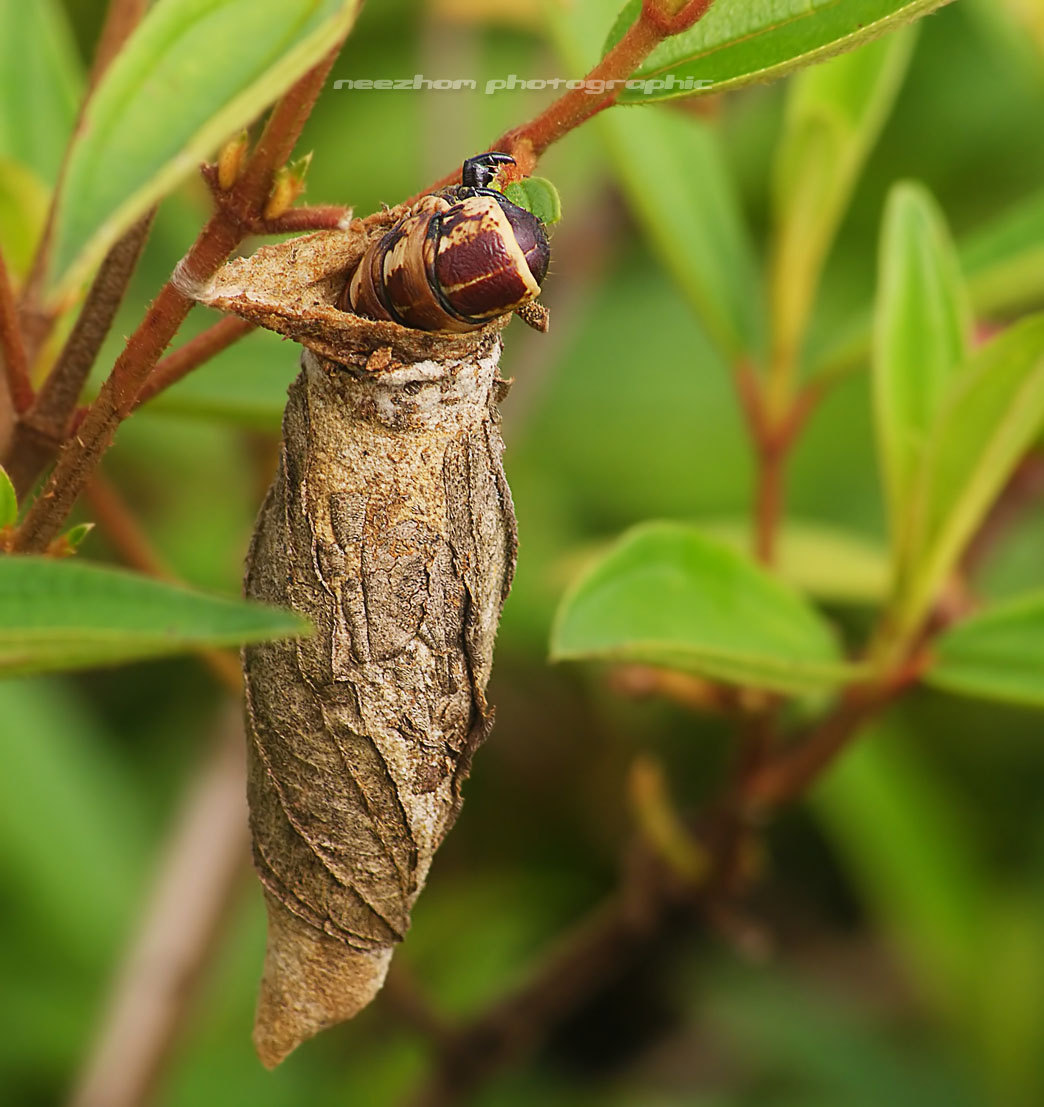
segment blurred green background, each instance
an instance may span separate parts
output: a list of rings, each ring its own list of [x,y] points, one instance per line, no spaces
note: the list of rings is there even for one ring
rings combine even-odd
[[[804,806],[773,827],[757,909],[776,935],[777,956],[755,965],[694,933],[593,999],[530,1063],[489,1085],[477,1102],[722,1107],[1030,1107],[1044,1102],[1044,739],[1040,715],[918,691],[874,728]],[[511,324],[502,369],[517,380],[503,407],[507,468],[519,515],[520,572],[505,612],[490,696],[498,711],[495,733],[477,759],[461,819],[443,847],[399,958],[447,1017],[464,1016],[520,980],[549,939],[612,888],[630,828],[624,781],[633,756],[648,751],[666,763],[677,803],[689,809],[714,791],[730,742],[725,724],[616,694],[597,669],[546,664],[550,620],[563,590],[592,551],[630,524],[653,517],[740,522],[748,511],[753,467],[726,368],[631,214],[598,123],[554,146],[540,165],[564,201],[545,298],[554,320],[546,338]],[[89,1049],[120,954],[139,919],[163,838],[213,739],[224,695],[196,659],[0,685],[0,1070],[4,1101],[26,1106],[59,1102]],[[314,151],[307,200],[352,204],[360,214],[412,194],[548,102],[553,92],[480,92],[489,78],[574,75],[553,48],[540,3],[386,1],[367,5],[332,75],[336,77],[475,76],[479,92],[324,92],[299,148]],[[962,242],[1043,187],[1044,58],[986,5],[960,0],[924,22],[909,76],[862,179],[830,260],[814,329],[826,341],[871,302],[883,197],[900,177],[926,182]],[[254,333],[126,423],[104,465],[168,563],[192,585],[236,594],[253,517],[270,474],[285,389],[297,371],[297,348],[268,333]],[[257,1063],[248,1037],[265,930],[259,888],[247,877],[157,1102],[164,1105],[396,1104],[426,1072],[427,1046],[386,1001],[307,1045],[271,1075]],[[793,461],[790,508],[796,518],[842,527],[876,549],[885,539],[865,372],[848,376],[817,414]],[[779,84],[742,92],[697,112],[717,135],[759,253],[765,255],[769,174],[785,89]],[[162,206],[135,284],[100,363],[104,368],[191,240],[207,210],[203,187],[191,181]],[[1044,512],[1020,522],[980,583],[988,597],[1044,586]],[[102,3],[67,0],[69,66],[82,70],[101,21]],[[615,4],[586,4],[592,24],[609,28]],[[688,127],[691,106],[643,109]],[[82,552],[94,560],[114,556],[97,530]],[[56,98],[54,149],[72,119]],[[216,318],[196,308],[185,337]],[[858,627],[867,613],[847,606],[837,618]]]

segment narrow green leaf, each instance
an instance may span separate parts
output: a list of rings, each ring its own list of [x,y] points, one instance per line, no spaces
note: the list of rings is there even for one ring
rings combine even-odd
[[[904,542],[912,490],[923,462],[925,447],[938,419],[940,407],[969,351],[972,326],[971,315],[955,250],[943,216],[929,192],[917,185],[903,182],[893,188],[887,204],[882,237],[875,324],[873,381],[878,449],[889,506],[894,547]]]
[[[935,641],[933,662],[925,677],[927,682],[944,689],[967,696],[1044,707],[1044,592],[1037,592],[996,606],[961,622]]]
[[[17,521],[18,513],[17,495],[13,485],[5,469],[0,465],[0,529],[14,525]]]
[[[911,630],[919,623],[960,554],[1021,457],[1044,428],[1044,315],[1033,316],[1014,326],[974,354],[962,371],[926,447],[921,472],[911,496],[910,541],[901,570],[897,615],[899,630]]]
[[[145,577],[72,560],[20,557],[0,557],[0,673],[7,675],[96,666],[184,652],[204,647],[230,646],[253,641],[307,634],[308,625],[291,612],[205,594]]]
[[[128,227],[230,136],[243,128],[325,54],[353,22],[361,0],[161,0],[150,11],[108,70],[89,104],[84,125],[74,142],[58,206],[52,291],[63,291],[76,284]]]
[[[92,522],[83,522],[72,527],[52,543],[48,551],[49,555],[53,557],[62,557],[74,555],[96,525]]]
[[[83,85],[81,64],[63,6],[58,0],[0,0],[0,158],[13,161],[32,172],[40,181],[53,184],[57,178],[64,151],[73,127]]]
[[[916,42],[914,27],[799,74],[788,89],[784,131],[776,153],[773,177],[775,239],[770,274],[774,360],[790,366],[797,362],[826,260],[862,168],[897,97]]]
[[[1019,203],[957,245],[973,309],[978,317],[1002,316],[1044,303],[1044,191]],[[863,312],[853,318],[815,361],[809,376],[822,379],[841,375],[860,367],[869,355],[872,325],[870,312]]]
[[[664,109],[647,113],[618,112],[606,114],[598,121],[628,203],[663,263],[694,308],[708,334],[728,358],[757,353],[762,343],[761,287],[755,256],[716,134],[705,123]]]
[[[887,598],[891,573],[887,550],[880,544],[850,532],[821,523],[790,519],[783,524],[777,542],[776,571],[783,580],[819,601],[842,604],[877,605]],[[740,552],[750,550],[750,520],[701,520],[698,525],[702,532]]]
[[[889,31],[911,22],[942,6],[948,0],[717,0],[704,17],[689,30],[665,40],[634,75],[634,79],[652,83],[626,89],[619,98],[621,103],[647,104],[658,100],[713,94],[780,77],[793,70],[855,48]],[[605,46],[606,53],[619,40],[638,15],[642,0],[631,0],[622,10]]]
[[[687,525],[667,522],[646,524],[629,532],[579,580],[560,605],[552,635],[551,653],[557,659],[598,659],[645,663],[694,672],[725,681],[793,694],[828,688],[851,677],[853,671],[842,663],[832,631],[801,596],[739,554]]]
[[[955,802],[917,750],[916,735],[907,733],[893,716],[866,733],[814,790],[810,799],[859,894],[887,928],[907,959],[914,977],[942,1010],[950,1014],[969,1010],[987,950],[982,939],[985,910],[992,893],[987,871],[976,857],[970,830],[961,820]]]
[[[506,198],[533,214],[546,225],[557,223],[561,218],[561,205],[559,193],[553,184],[544,177],[528,177],[508,184],[503,190]]]

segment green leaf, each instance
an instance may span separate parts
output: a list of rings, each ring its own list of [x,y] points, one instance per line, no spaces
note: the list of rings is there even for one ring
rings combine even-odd
[[[62,292],[75,285],[127,228],[229,137],[238,132],[320,59],[351,26],[361,0],[161,0],[151,9],[107,72],[89,104],[84,125],[74,142],[58,205],[52,292]]]
[[[66,145],[73,128],[83,84],[81,64],[62,4],[55,0],[0,0],[0,158],[13,161],[32,172],[41,182],[56,182]]]
[[[1044,315],[1035,315],[1014,326],[974,354],[958,376],[925,449],[923,466],[911,495],[910,539],[900,569],[896,614],[897,633],[903,634],[917,627],[964,548],[1022,456],[1044,428]]]
[[[798,594],[731,549],[703,535],[695,527],[667,522],[645,524],[625,534],[611,551],[582,576],[560,605],[552,635],[552,656],[557,659],[597,659],[644,663],[699,673],[715,679],[788,693],[802,693],[829,687],[849,679],[854,671],[842,663],[831,629]]]
[[[528,177],[508,184],[503,190],[505,197],[517,205],[532,213],[546,225],[557,223],[561,218],[561,205],[559,193],[553,184],[544,177]]]
[[[691,304],[708,334],[729,358],[755,353],[761,345],[761,286],[754,254],[740,208],[717,138],[709,125],[665,109],[647,113],[619,112],[606,114],[598,121],[628,203],[661,260]]]
[[[652,87],[625,89],[619,103],[647,104],[658,100],[713,94],[776,78],[796,69],[854,48],[940,8],[948,0],[717,0],[705,16],[689,30],[665,40],[636,72],[633,78],[653,82]],[[606,43],[605,52],[617,43],[638,15],[642,0],[631,0],[622,11]]]
[[[888,594],[891,572],[887,551],[879,544],[847,531],[820,523],[789,519],[781,527],[776,550],[776,571],[782,579],[806,594],[826,603],[876,605],[884,601]],[[697,526],[702,532],[742,553],[750,548],[750,521],[737,520],[701,520]]]
[[[961,622],[934,641],[932,664],[925,677],[929,684],[966,696],[1044,707],[1044,592],[1037,592],[996,606]]]
[[[6,675],[88,667],[185,652],[205,647],[231,646],[246,642],[302,635],[309,625],[291,612],[201,593],[153,579],[72,560],[9,556],[0,558],[0,672]]]
[[[776,153],[773,177],[775,239],[770,276],[774,360],[790,366],[797,362],[826,259],[862,168],[898,95],[916,40],[913,27],[801,73],[788,88],[784,131]]]
[[[14,525],[17,521],[18,515],[18,508],[17,495],[13,485],[5,469],[0,465],[0,529]]]
[[[1017,204],[958,245],[958,252],[973,308],[978,317],[1003,316],[1044,302],[1044,191]],[[810,370],[810,376],[821,379],[839,376],[860,367],[870,351],[872,323],[869,312],[861,312],[851,319]]]
[[[898,547],[905,539],[911,494],[923,462],[925,448],[937,421],[941,405],[969,351],[972,326],[971,315],[955,250],[943,216],[929,192],[916,184],[902,183],[894,187],[887,202],[882,238],[875,323],[873,380],[878,448],[890,512],[894,546]]]

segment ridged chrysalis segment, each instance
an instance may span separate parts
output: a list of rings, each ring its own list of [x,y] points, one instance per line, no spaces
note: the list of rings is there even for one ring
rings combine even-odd
[[[203,298],[305,341],[302,373],[290,387],[278,470],[260,513],[248,559],[246,594],[305,613],[316,626],[313,636],[244,650],[249,740],[249,795],[255,864],[264,888],[270,937],[254,1032],[261,1060],[273,1066],[308,1036],[359,1011],[377,993],[440,842],[456,816],[472,753],[492,721],[485,697],[497,624],[515,564],[515,527],[510,493],[503,475],[496,403],[501,345],[498,324],[460,336],[435,336],[342,313],[331,306],[339,290],[327,267],[362,256],[373,235],[316,237],[269,248],[231,264]]]
[[[317,626],[314,637],[245,650],[248,714],[251,731],[249,791],[256,868],[264,885],[273,930],[306,927],[322,970],[312,973],[304,996],[296,971],[285,973],[279,952],[268,957],[259,1010],[259,1050],[275,1061],[301,1040],[300,1010],[314,1008],[312,1031],[356,1013],[381,987],[392,946],[403,937],[436,848],[456,815],[470,757],[490,722],[485,697],[496,627],[514,563],[514,524],[492,404],[500,339],[493,334],[483,349],[458,361],[421,361],[366,375],[306,352],[303,372],[289,392],[280,469],[260,515],[248,563],[246,594],[305,613]],[[339,961],[344,974],[329,971]]]

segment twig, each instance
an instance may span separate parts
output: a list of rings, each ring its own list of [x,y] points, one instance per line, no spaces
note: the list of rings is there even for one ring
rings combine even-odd
[[[140,406],[178,382],[191,372],[223,351],[255,329],[255,325],[237,316],[229,315],[199,334],[172,353],[161,359],[149,375],[136,400],[136,406]]]
[[[513,156],[522,175],[531,175],[541,154],[552,144],[587,120],[615,103],[629,78],[660,43],[694,25],[710,8],[714,0],[644,0],[639,15],[620,40],[587,74],[584,83],[603,82],[604,93],[594,95],[583,88],[569,90],[533,119],[506,132],[490,146],[490,150],[507,152]],[[433,191],[459,181],[459,169],[434,183],[426,192]],[[419,193],[406,202],[414,202],[426,193]]]
[[[169,283],[165,284],[123,350],[74,437],[65,444],[45,488],[29,510],[14,538],[13,548],[20,552],[41,552],[57,534],[94,468],[113,440],[119,424],[133,409],[142,386],[195,302],[181,289],[191,289],[208,281],[241,241],[247,224],[264,206],[275,170],[287,160],[339,50],[339,46],[295,84],[275,106],[255,150],[241,178],[226,195],[226,201],[210,219]]]
[[[24,412],[32,402],[33,391],[29,376],[28,359],[20,329],[13,291],[6,262],[0,249],[0,360],[2,360],[6,387],[15,412]]]
[[[918,678],[924,659],[916,659],[885,681],[845,697],[803,740],[774,752],[770,703],[752,717],[751,729],[721,802],[707,815],[700,838],[709,864],[701,879],[686,881],[646,849],[634,857],[618,890],[562,938],[543,964],[517,989],[481,1013],[458,1031],[414,1101],[414,1107],[445,1107],[462,1102],[497,1073],[537,1048],[559,1022],[666,936],[674,923],[700,916],[714,926],[734,918],[730,907],[753,876],[747,847],[754,829],[779,807],[800,797],[868,721]]]
[[[825,390],[822,384],[807,385],[792,399],[788,398],[786,410],[774,416],[769,407],[766,383],[745,360],[735,366],[733,377],[736,390],[747,424],[757,461],[753,514],[755,555],[763,564],[772,565],[775,560],[778,534],[783,515],[787,464],[794,444],[809,418],[821,400]]]
[[[639,899],[630,883],[559,939],[555,947],[521,987],[501,999],[458,1031],[430,1078],[411,1101],[411,1107],[448,1107],[466,1102],[479,1087],[538,1047],[552,1029],[596,991],[663,940],[664,931],[675,912],[691,905],[691,889],[672,878],[648,882],[640,897],[642,910],[634,910]]]
[[[157,878],[137,938],[125,956],[96,1045],[71,1096],[70,1107],[144,1107],[171,1058],[194,1004],[203,972],[220,937],[241,878],[247,871],[248,844],[243,730],[237,705],[222,719],[220,743],[186,795],[167,842]]]
[[[800,796],[827,769],[867,722],[920,680],[931,659],[929,651],[917,643],[891,672],[846,689],[835,708],[809,732],[807,737],[789,744],[748,778],[734,802],[747,819],[755,820]]]
[[[19,420],[10,453],[8,471],[19,494],[27,493],[45,467],[51,462],[65,440],[84,386],[125,294],[146,242],[154,214],[153,210],[132,226],[110,249],[96,275],[74,326],[46,380],[31,405]]]
[[[48,335],[57,317],[55,311],[41,307],[42,293],[51,252],[56,214],[72,145],[82,129],[87,107],[104,73],[143,17],[147,8],[147,0],[110,0],[103,27],[98,40],[85,94],[80,104],[72,133],[64,154],[43,229],[23,292],[20,311],[28,349],[33,357]]]
[[[265,220],[256,232],[262,234],[300,233],[324,230],[338,230],[346,226],[352,217],[352,209],[341,205],[303,205],[292,208],[277,218]]]

